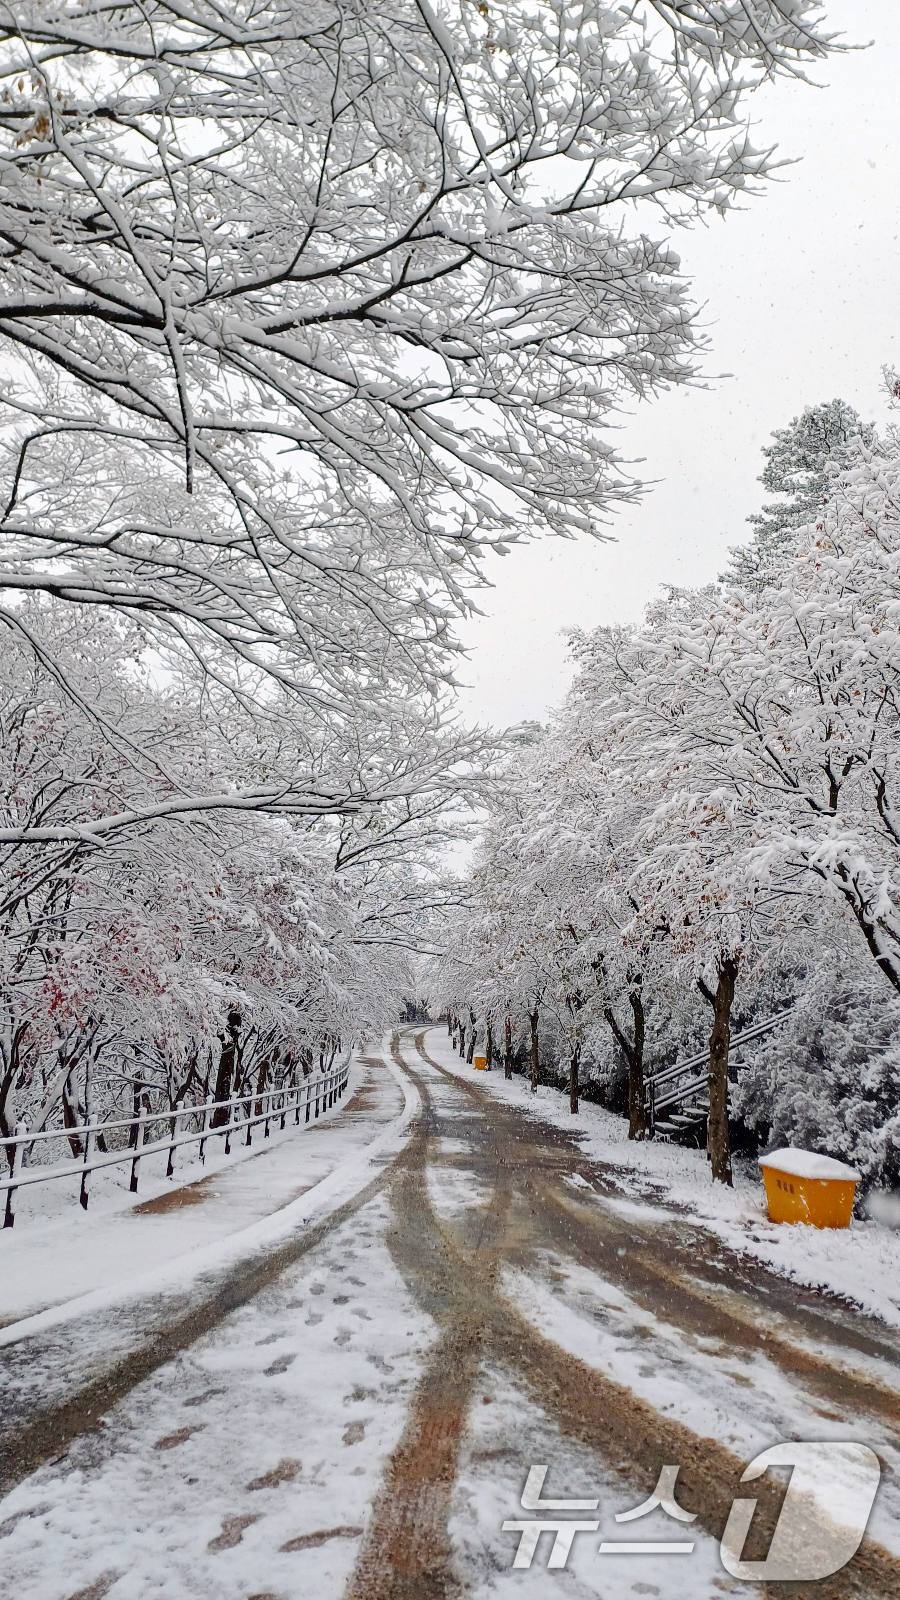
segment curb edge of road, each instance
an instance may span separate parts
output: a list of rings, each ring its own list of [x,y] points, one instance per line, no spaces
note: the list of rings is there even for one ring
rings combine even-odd
[[[404,1107],[369,1144],[354,1153],[301,1196],[262,1219],[222,1239],[175,1258],[173,1262],[126,1281],[90,1291],[0,1328],[0,1349],[88,1314],[158,1294],[186,1291],[207,1272],[234,1266],[263,1249],[281,1244],[301,1227],[319,1220],[354,1197],[371,1180],[374,1163],[396,1156],[408,1140],[410,1126],[422,1103],[417,1088],[392,1060],[389,1035],[381,1050],[383,1063],[403,1093]]]

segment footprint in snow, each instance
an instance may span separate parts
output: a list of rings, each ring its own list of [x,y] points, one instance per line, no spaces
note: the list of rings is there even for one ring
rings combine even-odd
[[[153,1448],[157,1451],[164,1451],[172,1449],[187,1441],[191,1436],[202,1430],[202,1425],[195,1425],[180,1429],[170,1435],[164,1436],[155,1442]]]
[[[279,1357],[264,1370],[264,1374],[268,1376],[281,1374],[287,1370],[296,1358],[296,1354],[292,1353]]]
[[[222,1387],[209,1389],[197,1395],[191,1396],[185,1399],[183,1403],[185,1407],[196,1407],[205,1404],[213,1398],[226,1393],[226,1389]]]
[[[242,1541],[243,1531],[259,1519],[259,1514],[244,1514],[230,1517],[224,1520],[220,1534],[207,1544],[207,1552],[213,1553],[234,1548]]]
[[[285,1458],[268,1472],[246,1484],[247,1491],[257,1491],[277,1487],[284,1483],[292,1481],[301,1470],[302,1465],[299,1460]]]
[[[364,1530],[360,1527],[354,1526],[341,1526],[300,1536],[289,1541],[280,1547],[281,1551],[286,1552],[300,1551],[318,1547],[334,1538],[354,1538],[360,1536]]]
[[[122,1575],[120,1572],[109,1571],[102,1574],[89,1586],[80,1590],[68,1597],[68,1600],[102,1600]]]

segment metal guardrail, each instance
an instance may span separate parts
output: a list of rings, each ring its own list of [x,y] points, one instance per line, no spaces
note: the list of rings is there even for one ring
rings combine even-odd
[[[349,1051],[339,1065],[320,1076],[287,1088],[240,1094],[219,1102],[209,1098],[202,1104],[140,1113],[127,1118],[92,1120],[76,1126],[29,1132],[27,1122],[18,1123],[14,1136],[0,1138],[0,1150],[4,1150],[11,1174],[0,1182],[0,1194],[6,1194],[5,1229],[14,1226],[17,1190],[27,1186],[80,1175],[79,1201],[84,1210],[88,1207],[91,1173],[107,1167],[131,1163],[130,1192],[137,1193],[140,1163],[144,1157],[168,1151],[166,1177],[173,1176],[175,1150],[198,1142],[200,1162],[204,1162],[206,1141],[219,1136],[225,1139],[225,1155],[230,1153],[232,1140],[244,1135],[245,1146],[252,1144],[252,1129],[264,1123],[264,1137],[269,1137],[271,1123],[278,1120],[282,1130],[292,1112],[297,1126],[304,1109],[306,1123],[329,1108],[344,1094],[349,1076]],[[29,1167],[24,1163],[35,1145],[54,1139],[79,1140],[83,1154],[59,1166]],[[97,1136],[126,1129],[129,1133],[129,1143],[123,1150],[97,1153]],[[169,1124],[165,1138],[147,1141],[147,1130],[157,1124]],[[201,1124],[191,1131],[179,1131],[179,1124],[193,1117]],[[216,1111],[226,1112],[225,1117],[213,1124]]]

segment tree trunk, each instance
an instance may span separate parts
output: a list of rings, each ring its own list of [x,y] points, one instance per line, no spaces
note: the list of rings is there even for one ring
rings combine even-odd
[[[454,1020],[448,1011],[447,1020],[447,1028],[448,1036],[452,1036],[454,1029]]]
[[[511,1080],[512,1076],[512,1036],[511,1017],[506,1014],[504,1026],[504,1072],[506,1080]]]
[[[467,1064],[472,1065],[476,1040],[476,1018],[474,1012],[470,1011],[470,1019],[469,1040],[465,1057]]]
[[[213,1098],[218,1102],[230,1099],[237,1056],[237,1043],[240,1025],[240,1012],[230,1011],[227,1020],[227,1034],[221,1049]],[[211,1127],[225,1126],[229,1120],[229,1108],[220,1105],[213,1113]]]
[[[707,1138],[707,1148],[712,1168],[713,1180],[732,1186],[732,1178],[728,1118],[728,1066],[730,1035],[730,1020],[739,963],[735,957],[723,957],[717,963],[717,985],[714,1001],[714,1018],[709,1043],[709,1063],[708,1074],[709,1108]]]
[[[641,991],[634,989],[629,992],[629,1001],[633,1014],[633,1043],[628,1056],[628,1089],[629,1139],[640,1141],[646,1137],[644,1066],[645,1019]]]
[[[73,1093],[72,1076],[70,1072],[65,1081],[62,1093],[62,1100],[63,1122],[66,1129],[76,1128],[79,1124],[77,1101],[73,1104]],[[83,1154],[82,1140],[75,1134],[68,1134],[68,1140],[73,1156],[77,1159],[81,1159]]]
[[[644,1067],[645,1021],[642,994],[638,986],[629,990],[629,1001],[633,1015],[632,1036],[630,1040],[620,1025],[610,1005],[604,1007],[604,1017],[625,1059],[628,1070],[628,1097],[629,1139],[643,1140],[646,1135],[646,1118],[644,1106]]]
[[[538,1010],[536,1006],[534,1011],[528,1013],[530,1029],[530,1056],[531,1078],[531,1092],[536,1093],[538,1085],[539,1070],[538,1051]]]
[[[460,1022],[459,1033],[459,1045],[458,1050],[460,1058],[464,1058],[465,1052],[465,1043],[466,1029]]]
[[[493,1031],[492,1020],[489,1015],[486,1021],[486,1070],[491,1072],[494,1058]]]
[[[570,1113],[574,1115],[579,1113],[579,1069],[581,1044],[576,1042],[570,1059],[568,1083],[570,1104]]]

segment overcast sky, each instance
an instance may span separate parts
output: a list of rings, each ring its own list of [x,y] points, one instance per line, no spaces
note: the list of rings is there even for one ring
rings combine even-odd
[[[557,540],[516,550],[488,567],[494,587],[480,599],[485,614],[462,630],[471,657],[462,669],[464,714],[500,726],[543,715],[564,692],[570,676],[561,628],[637,619],[660,583],[700,584],[719,575],[728,546],[746,538],[745,517],[762,503],[760,445],[807,405],[840,396],[877,423],[888,416],[880,376],[884,364],[900,366],[900,227],[900,138],[897,113],[900,73],[900,3],[896,0],[828,0],[828,21],[854,43],[873,41],[871,48],[833,60],[816,73],[821,89],[790,82],[756,97],[756,143],[778,143],[780,155],[801,158],[742,211],[678,234],[675,241],[711,344],[704,361],[709,388],[675,390],[622,419],[619,448],[627,458],[645,458],[639,473],[657,482],[640,505],[614,518],[615,544]]]

